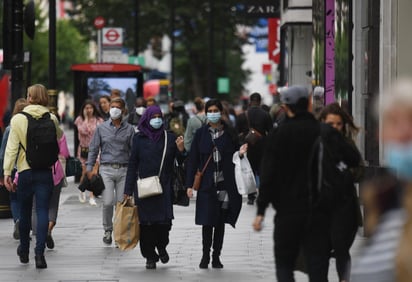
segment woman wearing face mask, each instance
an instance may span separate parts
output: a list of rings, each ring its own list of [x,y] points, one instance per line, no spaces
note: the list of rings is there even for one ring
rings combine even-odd
[[[232,161],[233,154],[239,149],[238,146],[237,134],[234,129],[222,120],[222,115],[223,107],[220,101],[216,99],[212,99],[206,103],[205,108],[208,123],[197,130],[192,142],[187,167],[187,180],[186,184],[188,197],[193,197],[193,191],[192,186],[197,169],[201,170],[205,167],[204,174],[197,194],[196,205],[196,216],[195,221],[197,225],[202,225],[202,235],[203,253],[199,267],[202,269],[207,269],[210,261],[210,248],[213,247],[212,260],[212,268],[223,268],[220,258],[223,242],[225,227],[225,223],[230,223],[234,228],[240,212],[242,199],[236,188],[234,172],[234,165]],[[240,155],[243,155],[246,151],[248,145],[244,145],[240,150]]]
[[[371,235],[363,251],[354,264],[351,281],[356,282],[388,281],[405,282],[412,281],[412,247],[411,243],[412,225],[412,121],[412,80],[398,81],[392,88],[390,92],[382,95],[379,113],[382,121],[382,136],[384,155],[384,165],[389,168],[389,173],[382,174],[363,186],[361,197],[365,207],[365,230]]]
[[[143,257],[146,258],[146,269],[155,269],[159,258],[162,263],[166,263],[170,260],[166,248],[169,242],[169,232],[171,228],[173,216],[172,196],[173,194],[172,179],[175,156],[178,160],[182,161],[184,149],[183,138],[181,137],[176,138],[174,133],[164,131],[163,118],[161,110],[157,105],[148,107],[140,119],[138,127],[139,131],[133,139],[133,145],[128,167],[125,188],[125,196],[135,195],[135,199],[138,209],[140,225],[140,247]],[[163,194],[142,199],[137,198],[139,186],[135,192],[137,178],[151,177],[150,176],[160,175],[160,182],[162,186]],[[163,165],[161,165],[165,142],[167,142],[163,161]],[[158,170],[162,167],[161,171]]]
[[[81,108],[79,116],[75,119],[74,123],[77,128],[78,134],[79,145],[77,151],[77,156],[80,160],[82,164],[82,175],[80,179],[81,184],[86,174],[86,162],[88,157],[89,147],[91,140],[96,129],[99,124],[103,123],[103,120],[100,115],[95,105],[92,100],[86,100],[83,104]],[[93,206],[97,205],[95,198],[92,192],[90,192],[89,197],[89,204]],[[82,204],[86,202],[86,192],[80,192],[79,196],[79,200]]]
[[[103,201],[103,223],[104,233],[103,242],[109,246],[112,242],[113,220],[113,208],[116,203],[123,200],[124,188],[126,177],[126,172],[131,150],[134,131],[133,127],[122,118],[125,112],[125,102],[120,98],[113,98],[110,104],[110,119],[98,126],[89,147],[89,151],[87,163],[87,176],[90,181],[96,172],[92,169],[96,163],[98,155],[100,156],[100,163],[99,172],[104,183],[105,188],[102,195]]]
[[[345,186],[347,189],[341,203],[335,207],[330,222],[330,235],[331,251],[335,259],[339,281],[349,281],[351,264],[350,249],[354,241],[358,226],[362,226],[361,211],[354,182],[360,182],[363,171],[363,167],[361,162],[357,168],[352,168],[345,176]],[[320,118],[321,122],[328,124],[343,134],[348,145],[361,156],[352,138],[357,134],[359,130],[353,122],[352,118],[340,107],[338,103],[333,103],[326,106],[320,114]]]

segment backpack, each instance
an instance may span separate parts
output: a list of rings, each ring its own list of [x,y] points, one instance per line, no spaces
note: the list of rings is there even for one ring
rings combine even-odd
[[[28,123],[26,138],[26,149],[20,144],[26,154],[26,159],[29,165],[33,169],[42,169],[51,167],[58,160],[59,148],[57,138],[56,127],[48,112],[43,114],[40,118],[36,119],[26,112],[21,112],[27,117]]]
[[[348,166],[341,160],[337,156],[330,145],[322,135],[320,135],[315,142],[312,149],[310,163],[309,180],[311,191],[310,195],[311,199],[310,200],[312,207],[325,211],[331,211],[342,202],[345,197],[345,193],[348,173],[350,174]],[[315,174],[315,180],[310,178]]]
[[[178,117],[174,117],[170,120],[169,125],[169,129],[177,136],[184,136],[185,132],[185,127],[184,127],[182,119],[181,119]]]

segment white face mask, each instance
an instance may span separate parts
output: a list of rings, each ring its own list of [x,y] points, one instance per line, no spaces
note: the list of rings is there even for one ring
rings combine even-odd
[[[111,107],[110,110],[110,116],[112,120],[116,120],[120,118],[122,114],[122,111],[120,109],[113,107]]]
[[[142,107],[137,107],[136,110],[135,110],[138,115],[142,116],[146,109],[147,108],[140,106]]]

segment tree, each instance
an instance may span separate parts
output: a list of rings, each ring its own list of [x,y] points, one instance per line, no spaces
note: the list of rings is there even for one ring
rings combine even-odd
[[[174,92],[179,98],[192,99],[196,96],[215,96],[216,78],[220,76],[230,77],[231,87],[229,95],[224,98],[231,101],[242,94],[243,82],[248,78],[248,72],[242,71],[241,66],[243,62],[241,47],[243,42],[234,35],[237,23],[246,23],[245,19],[240,18],[231,12],[231,7],[239,2],[232,0],[221,1],[217,0],[139,0],[140,9],[138,15],[141,28],[137,31],[134,27],[135,11],[134,1],[112,0],[101,0],[97,1],[85,0],[70,0],[77,5],[73,15],[73,19],[80,30],[92,41],[96,38],[93,21],[96,16],[103,16],[106,20],[108,26],[125,28],[125,46],[132,50],[135,33],[138,32],[139,38],[139,51],[144,50],[152,38],[166,34],[174,34],[176,46],[175,53],[175,79]],[[173,7],[175,14],[174,24],[175,30],[171,31],[171,13]]]
[[[57,89],[71,92],[73,84],[72,73],[70,69],[72,64],[80,63],[84,63],[88,61],[88,46],[84,39],[72,23],[66,20],[58,20],[56,28],[56,71],[57,69],[56,77]],[[37,28],[35,40],[25,40],[25,49],[30,51],[32,56],[32,72],[31,70],[32,83],[41,83],[48,86],[48,59],[48,30],[43,27],[44,21],[40,20],[40,24]]]

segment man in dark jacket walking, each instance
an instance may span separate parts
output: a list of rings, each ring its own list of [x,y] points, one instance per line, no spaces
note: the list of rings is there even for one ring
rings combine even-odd
[[[257,216],[253,224],[255,230],[261,230],[266,207],[271,203],[276,210],[275,220],[274,241],[275,245],[274,250],[277,280],[281,282],[289,282],[294,281],[293,271],[301,248],[303,249],[308,274],[311,282],[328,282],[327,278],[329,258],[329,214],[320,210],[312,200],[312,196],[317,197],[311,188],[310,181],[316,179],[317,173],[313,168],[313,157],[314,145],[321,134],[323,140],[334,140],[334,152],[338,152],[344,156],[343,160],[349,167],[360,159],[345,145],[343,137],[336,131],[331,128],[324,130],[312,114],[308,112],[309,94],[306,88],[298,86],[293,86],[281,92],[281,101],[287,116],[286,120],[268,136],[262,162],[261,181],[259,195],[257,201]]]
[[[237,119],[236,124],[237,130],[240,135],[241,142],[248,132],[250,127],[259,132],[263,137],[254,144],[248,144],[248,151],[247,155],[252,168],[257,179],[259,181],[260,169],[260,165],[263,153],[264,141],[266,136],[273,127],[272,124],[272,120],[268,112],[267,112],[261,108],[261,95],[258,93],[254,93],[249,97],[250,101],[248,110],[244,113],[240,114]],[[256,198],[256,193],[252,193],[248,195],[248,204],[253,205]]]

